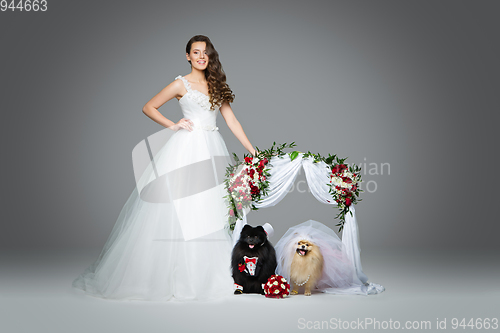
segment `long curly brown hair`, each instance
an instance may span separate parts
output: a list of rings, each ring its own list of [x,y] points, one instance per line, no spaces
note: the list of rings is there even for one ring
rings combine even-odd
[[[214,110],[216,106],[221,106],[223,102],[228,101],[226,102],[232,103],[235,97],[232,91],[226,82],[226,75],[219,60],[219,56],[212,43],[208,37],[203,35],[194,35],[188,42],[186,46],[186,53],[190,55],[192,43],[197,42],[206,42],[206,51],[209,59],[208,64],[205,70],[205,77],[207,81],[209,96],[210,96],[211,110]],[[191,65],[191,61],[188,61]]]

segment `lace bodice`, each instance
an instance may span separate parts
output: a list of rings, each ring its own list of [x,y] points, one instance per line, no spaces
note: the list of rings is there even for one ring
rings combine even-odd
[[[179,101],[183,114],[184,118],[192,120],[196,127],[206,130],[217,130],[216,123],[216,118],[219,108],[220,107],[216,107],[215,110],[210,110],[211,105],[209,101],[209,96],[197,90],[191,88],[189,81],[179,74],[175,79],[179,79],[183,82],[187,92]]]

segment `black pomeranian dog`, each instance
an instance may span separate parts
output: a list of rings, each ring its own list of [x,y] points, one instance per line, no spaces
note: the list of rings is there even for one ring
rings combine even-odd
[[[262,226],[253,227],[249,225],[245,225],[241,232],[239,240],[234,247],[232,251],[232,274],[236,288],[233,294],[252,293],[264,294],[263,284],[267,283],[269,277],[274,274],[277,266],[277,262],[275,250],[271,243],[268,241],[266,232]]]

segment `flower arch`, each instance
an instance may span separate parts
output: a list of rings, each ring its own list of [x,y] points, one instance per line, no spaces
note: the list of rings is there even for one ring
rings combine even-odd
[[[322,157],[318,154],[304,153],[295,151],[287,154],[283,152],[283,148],[292,148],[294,144],[283,144],[274,150],[275,142],[269,151],[258,152],[255,162],[251,157],[245,157],[246,161],[241,163],[235,154],[236,166],[228,167],[226,175],[226,188],[229,192],[227,198],[232,201],[230,208],[239,208],[239,212],[235,214],[238,218],[234,218],[233,245],[238,241],[240,232],[247,221],[247,215],[250,210],[275,206],[286,196],[294,182],[301,168],[304,169],[307,183],[312,194],[320,203],[341,207],[341,212],[336,217],[341,217],[341,222],[337,224],[342,232],[342,244],[351,263],[355,269],[359,280],[368,285],[368,277],[363,273],[360,257],[359,232],[354,204],[359,201],[358,196],[360,191],[357,185],[361,180],[359,176],[360,169],[356,166],[348,168],[354,175],[358,177],[354,189],[355,195],[348,195],[343,198],[351,198],[349,204],[345,206],[345,200],[335,200],[335,188],[340,186],[332,186],[332,178],[339,170],[338,165],[344,165],[344,159],[339,159],[335,156]],[[258,182],[261,191],[256,200],[252,200],[246,207],[234,202],[234,194],[231,196],[231,187],[239,174],[251,174],[250,180],[257,180],[256,175],[257,171],[265,180]],[[241,167],[246,163],[256,167],[255,172]],[[244,184],[252,194],[251,188],[258,185],[251,184]]]

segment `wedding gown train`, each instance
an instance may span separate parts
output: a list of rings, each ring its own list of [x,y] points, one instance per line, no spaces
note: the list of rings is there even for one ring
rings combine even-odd
[[[109,237],[96,261],[73,281],[73,286],[90,295],[108,299],[131,300],[199,300],[225,297],[233,294],[233,281],[231,276],[230,261],[232,242],[227,226],[224,180],[225,168],[230,162],[229,153],[216,125],[218,109],[210,110],[209,96],[191,88],[189,82],[181,75],[175,78],[183,81],[187,92],[179,101],[184,118],[194,121],[193,131],[182,129],[175,132],[165,128],[171,137],[159,148],[139,177],[136,177],[137,185],[123,207]]]

